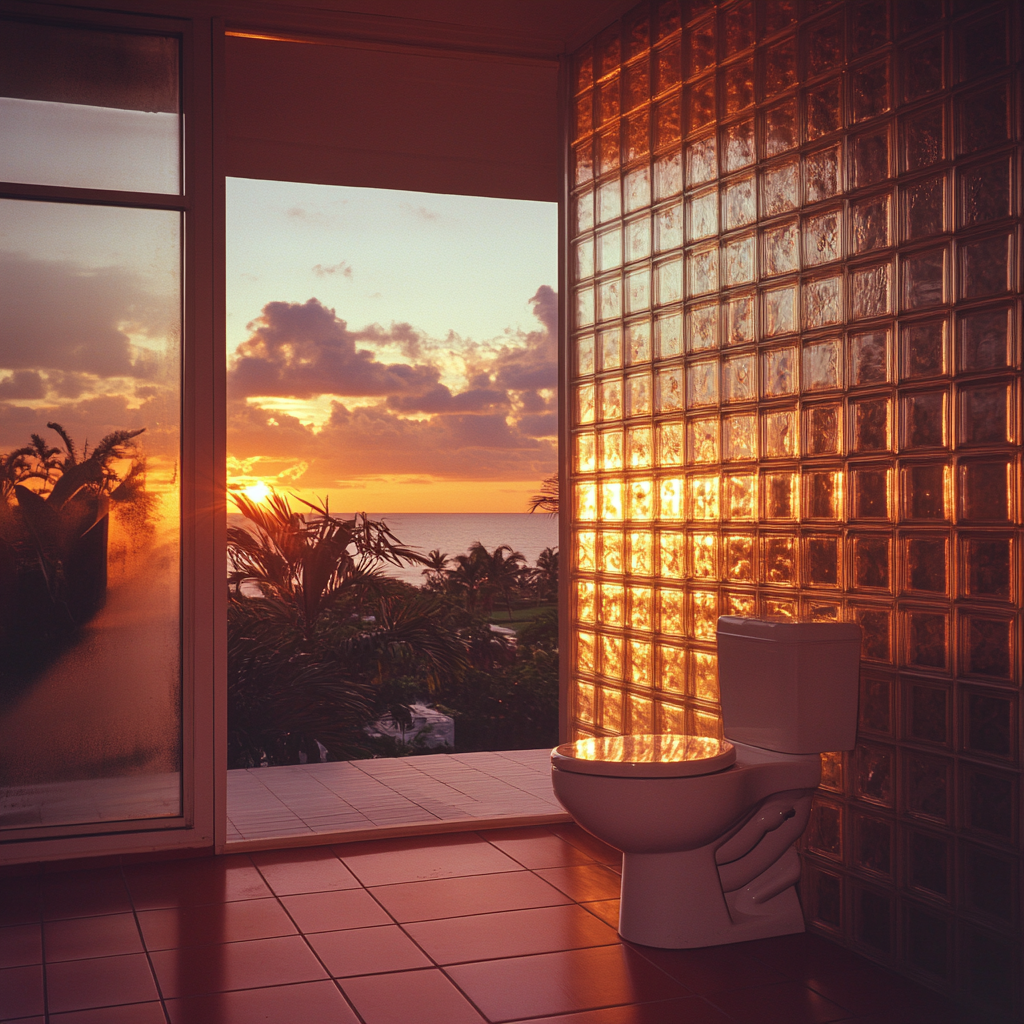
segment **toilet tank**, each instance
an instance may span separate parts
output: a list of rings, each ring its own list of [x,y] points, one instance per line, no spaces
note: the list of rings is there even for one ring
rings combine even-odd
[[[718,671],[725,736],[730,740],[778,752],[802,754],[853,749],[856,739],[861,629],[855,623],[774,621],[725,616],[718,618]]]

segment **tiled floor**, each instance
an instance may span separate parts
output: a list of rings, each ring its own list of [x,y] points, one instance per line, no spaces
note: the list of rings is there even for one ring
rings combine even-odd
[[[550,778],[550,748],[535,750],[446,754],[229,771],[228,776],[228,842],[233,842],[332,832],[375,832],[412,825],[420,827],[466,823],[471,826],[485,819],[570,821],[552,793]]]
[[[615,933],[618,888],[617,853],[569,824],[75,870],[0,875],[0,1019],[43,1024],[473,1024],[514,1021],[554,1024],[819,1024],[940,1024],[961,1020],[943,999],[823,940],[803,935],[700,950],[668,951],[626,945]]]

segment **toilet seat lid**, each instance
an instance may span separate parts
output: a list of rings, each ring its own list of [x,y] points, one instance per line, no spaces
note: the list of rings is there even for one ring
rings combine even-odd
[[[560,745],[551,752],[552,767],[572,772],[607,776],[652,778],[703,775],[725,769],[736,761],[736,750],[731,742],[710,737],[669,734],[586,738]]]

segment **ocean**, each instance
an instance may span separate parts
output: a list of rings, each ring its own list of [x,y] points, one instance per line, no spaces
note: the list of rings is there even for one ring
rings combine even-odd
[[[528,564],[533,565],[542,549],[558,547],[558,518],[542,513],[368,513],[372,519],[383,520],[403,545],[414,548],[425,555],[434,548],[453,557],[467,552],[472,543],[479,541],[489,550],[506,543],[526,557]],[[423,582],[422,566],[397,567],[388,565],[385,570],[390,575],[417,585]],[[239,513],[228,513],[228,525],[241,526],[246,522]],[[340,513],[343,518],[351,513]]]

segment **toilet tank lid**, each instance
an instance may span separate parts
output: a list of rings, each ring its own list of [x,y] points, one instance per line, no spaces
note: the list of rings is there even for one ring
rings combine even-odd
[[[861,627],[855,623],[811,621],[771,620],[731,616],[720,616],[717,625],[717,633],[787,643],[829,643],[839,641],[861,641]]]

